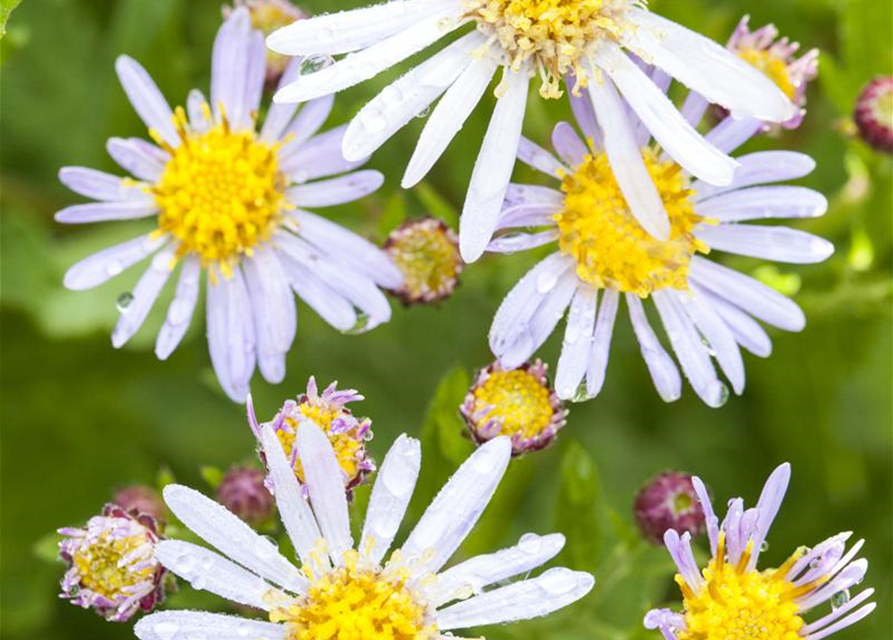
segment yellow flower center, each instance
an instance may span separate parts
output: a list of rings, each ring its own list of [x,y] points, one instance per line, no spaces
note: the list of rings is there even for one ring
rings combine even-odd
[[[438,220],[432,218],[410,224],[397,230],[389,240],[386,250],[404,276],[403,293],[408,301],[424,301],[438,299],[444,297],[452,291],[463,266],[456,242],[448,228]]]
[[[663,288],[688,289],[688,274],[691,258],[697,252],[706,253],[710,248],[693,236],[693,228],[704,219],[695,213],[687,178],[679,166],[670,161],[661,161],[653,149],[645,149],[643,153],[646,166],[668,213],[671,228],[670,237],[667,241],[656,240],[641,227],[632,214],[604,154],[589,155],[576,172],[564,176],[562,188],[565,194],[564,208],[554,218],[559,231],[559,249],[577,261],[576,273],[582,280],[598,288],[611,288],[644,296]]]
[[[389,565],[382,569],[361,566],[359,553],[352,550],[345,553],[344,566],[331,571],[312,583],[305,596],[271,609],[270,620],[275,623],[286,623],[288,630],[287,640],[424,640],[436,637],[436,626],[428,621],[427,607],[418,600],[407,585],[409,574],[405,568],[394,568]]]
[[[749,544],[736,566],[724,561],[724,547],[725,535],[721,532],[717,555],[703,572],[706,584],[695,594],[679,575],[675,578],[683,590],[686,628],[679,633],[679,640],[803,640],[798,632],[805,625],[795,600],[827,581],[827,577],[797,587],[784,578],[795,562],[803,556],[803,550],[798,550],[781,567],[760,572],[746,569],[751,557],[752,548]]]
[[[103,532],[95,543],[78,549],[73,555],[72,560],[81,577],[81,586],[110,600],[114,600],[121,595],[129,595],[128,589],[152,580],[156,565],[151,561],[153,552],[150,539],[145,535],[137,534],[121,538],[115,538],[108,532]]]
[[[559,85],[561,78],[570,71],[578,77],[579,86],[585,86],[588,77],[583,64],[593,45],[604,39],[617,39],[625,28],[624,13],[629,6],[642,3],[632,0],[466,0],[467,14],[477,22],[480,29],[501,46],[508,56],[512,70],[519,71],[527,61],[532,60],[543,81],[540,93],[544,98],[559,98],[562,94]]]
[[[314,422],[327,436],[332,445],[341,468],[348,482],[356,477],[359,471],[359,454],[364,444],[362,439],[352,430],[337,432],[331,430],[333,421],[343,414],[337,409],[321,406],[307,402],[299,404],[299,410],[304,417]],[[301,424],[293,418],[288,417],[284,420],[292,429],[293,433],[283,430],[277,431],[277,435],[287,457],[291,457],[297,432]],[[294,470],[296,475],[301,482],[305,482],[303,468],[299,457],[295,457]]]
[[[175,117],[183,144],[175,149],[165,145],[171,156],[158,183],[151,188],[160,209],[159,230],[175,237],[179,243],[178,255],[197,254],[204,265],[218,262],[224,275],[230,275],[232,266],[242,254],[251,255],[252,248],[259,242],[268,239],[280,218],[284,205],[285,178],[279,171],[275,146],[260,141],[253,131],[231,131],[225,118],[202,134],[189,130],[183,110],[179,108]]]
[[[789,72],[787,62],[770,51],[759,49],[747,48],[738,52],[739,57],[766,75],[793,101],[796,97],[796,88]]]
[[[524,368],[510,371],[495,371],[479,386],[474,390],[475,402],[474,412],[488,411],[480,421],[483,425],[491,420],[500,420],[502,424],[500,434],[510,436],[519,434],[526,439],[535,437],[549,425],[554,415],[554,410],[550,402],[550,390],[541,383],[539,379]]]

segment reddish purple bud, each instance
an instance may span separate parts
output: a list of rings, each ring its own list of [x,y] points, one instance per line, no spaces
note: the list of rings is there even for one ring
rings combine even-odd
[[[274,505],[274,498],[270,492],[264,484],[265,476],[263,472],[257,468],[236,466],[227,472],[217,489],[216,496],[218,501],[229,510],[243,520],[250,524],[257,525],[267,520],[272,516]]]
[[[641,532],[646,539],[656,544],[662,544],[664,533],[669,529],[674,529],[681,534],[687,532],[694,536],[701,534],[705,527],[705,516],[692,482],[692,476],[685,473],[668,471],[662,473],[649,482],[637,495],[634,505],[634,515]]]
[[[889,154],[893,154],[893,76],[878,76],[868,83],[857,100],[854,115],[854,119],[862,138],[876,150]]]
[[[119,489],[114,495],[112,502],[134,516],[145,514],[157,520],[165,520],[167,511],[163,501],[159,493],[150,487],[142,485],[134,485]]]

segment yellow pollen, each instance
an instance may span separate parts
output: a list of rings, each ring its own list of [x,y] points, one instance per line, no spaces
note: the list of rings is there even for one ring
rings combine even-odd
[[[536,70],[542,78],[541,95],[546,98],[559,98],[563,94],[559,87],[562,77],[572,71],[578,79],[578,87],[584,87],[588,78],[585,63],[587,56],[596,44],[605,39],[617,40],[626,28],[624,14],[631,5],[643,5],[645,1],[627,0],[467,0],[465,4],[467,14],[477,22],[479,29],[490,37],[490,42],[497,42],[507,54],[511,69],[519,72],[525,63],[532,60]]]
[[[403,291],[406,301],[424,301],[440,299],[451,293],[462,270],[463,266],[454,234],[439,220],[429,218],[403,227],[394,232],[388,242],[386,250],[394,261],[404,277]]]
[[[523,368],[510,371],[495,371],[479,386],[474,391],[475,400],[474,413],[487,411],[479,422],[485,424],[491,420],[501,420],[500,434],[511,436],[518,434],[527,439],[537,436],[550,424],[555,412],[550,402],[550,390],[540,382],[536,376]]]
[[[348,481],[356,477],[359,471],[359,454],[364,445],[363,440],[352,430],[332,432],[331,428],[334,420],[343,414],[339,410],[304,402],[299,405],[299,410],[304,417],[314,422],[327,436],[334,449],[338,462]],[[291,433],[285,430],[277,430],[277,436],[284,449],[287,458],[291,456],[297,432],[300,427],[298,421],[291,417],[286,417],[285,421],[291,428]],[[303,484],[305,480],[300,458],[296,456],[294,466],[296,476]]]
[[[658,241],[641,227],[632,214],[604,154],[589,155],[576,172],[564,176],[562,188],[565,194],[564,208],[554,218],[559,231],[559,249],[577,261],[576,273],[582,280],[598,288],[612,288],[644,297],[661,288],[688,289],[688,274],[691,258],[697,252],[708,253],[709,247],[694,237],[693,228],[704,219],[695,213],[687,178],[679,166],[670,161],[661,161],[654,149],[646,148],[643,153],[646,166],[668,213],[671,230],[669,240]]]
[[[763,73],[771,80],[793,101],[796,97],[796,87],[791,78],[786,61],[770,51],[760,49],[748,48],[738,51],[739,57]]]
[[[151,542],[147,536],[138,534],[116,539],[108,532],[103,532],[93,544],[80,548],[73,554],[72,561],[81,576],[81,586],[112,601],[123,595],[130,595],[130,588],[152,581],[156,565],[149,561],[152,556]]]
[[[225,277],[231,274],[232,267],[243,254],[250,255],[255,244],[269,238],[284,209],[285,178],[279,171],[275,147],[258,140],[253,130],[233,132],[224,118],[204,133],[191,132],[181,108],[174,117],[183,143],[175,149],[167,147],[171,156],[158,183],[151,188],[161,211],[159,218],[159,231],[172,234],[179,242],[178,255],[194,254],[200,257],[203,265],[218,263]]]
[[[409,572],[405,567],[393,567],[389,565],[384,568],[363,566],[358,553],[352,550],[345,553],[343,566],[328,572],[312,583],[305,596],[275,607],[270,611],[270,620],[275,623],[286,623],[288,630],[287,640],[426,640],[437,636],[436,626],[428,620],[426,604],[419,601],[408,586]]]

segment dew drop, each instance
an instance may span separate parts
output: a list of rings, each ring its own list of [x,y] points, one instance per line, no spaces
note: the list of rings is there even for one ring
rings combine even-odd
[[[538,292],[543,294],[547,293],[553,289],[557,283],[558,277],[555,273],[547,271],[538,276],[536,285]]]
[[[333,64],[334,60],[331,56],[319,54],[315,54],[307,57],[302,61],[299,69],[300,75],[307,75],[315,73]]]
[[[766,552],[769,548],[769,542],[764,540],[761,544],[760,549],[761,552]]]
[[[425,107],[420,110],[420,111],[416,113],[415,117],[419,119],[423,119],[427,118],[430,113],[430,106],[425,106]]]
[[[590,400],[595,397],[595,394],[590,393],[585,379],[584,381],[580,383],[572,397],[570,399],[571,402],[576,403],[584,402]]]
[[[836,593],[832,595],[830,601],[832,609],[835,610],[847,604],[850,600],[850,593],[848,589]]]
[[[359,116],[361,123],[367,132],[374,133],[380,132],[387,126],[387,119],[384,113],[376,107],[369,107],[361,112]]]
[[[176,635],[179,630],[179,625],[173,622],[167,621],[163,621],[154,625],[153,630],[160,640],[172,640]]]
[[[404,96],[401,90],[397,87],[393,85],[390,85],[384,89],[381,94],[383,100],[390,105],[396,105],[403,101]]]
[[[542,548],[542,541],[540,537],[534,534],[524,534],[519,541],[519,549],[526,554],[535,554]]]
[[[123,265],[120,261],[116,260],[111,260],[106,266],[106,272],[109,276],[113,277],[119,275],[123,270]]]
[[[570,570],[561,568],[556,568],[545,572],[540,578],[539,582],[543,589],[549,593],[555,595],[563,594],[573,589],[576,585]]]
[[[353,327],[342,332],[347,335],[358,335],[364,333],[368,330],[369,320],[369,316],[364,312],[357,310],[357,320]]]
[[[116,300],[116,307],[120,313],[126,313],[129,309],[134,300],[133,294],[129,292],[121,293]]]

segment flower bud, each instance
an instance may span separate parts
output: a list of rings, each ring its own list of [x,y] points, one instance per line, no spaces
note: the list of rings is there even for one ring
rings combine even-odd
[[[263,523],[272,517],[274,508],[274,500],[269,490],[265,485],[265,474],[261,469],[243,466],[235,466],[226,473],[217,488],[216,493],[217,501],[230,511],[249,524],[256,525]]]
[[[703,532],[705,525],[705,516],[692,482],[692,476],[682,472],[668,471],[660,474],[639,491],[634,504],[634,513],[636,521],[644,537],[652,543],[663,544],[664,533],[669,529],[673,529],[681,534],[688,531],[694,537]]]
[[[167,511],[163,501],[158,492],[152,488],[144,485],[135,485],[122,488],[115,492],[112,502],[134,516],[144,514],[161,521],[165,520]]]
[[[449,297],[458,285],[464,265],[460,255],[457,235],[442,221],[432,217],[406,222],[392,232],[383,247],[404,275],[404,283],[400,288],[393,291],[406,305],[438,302]]]
[[[878,76],[868,83],[861,93],[856,103],[854,115],[854,119],[861,136],[870,146],[879,151],[889,154],[893,154],[893,76]]]

